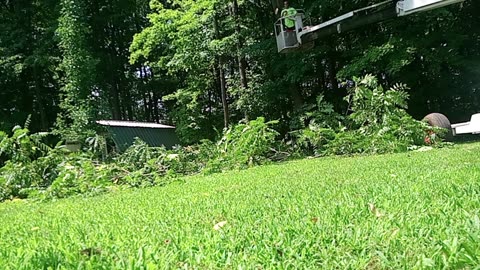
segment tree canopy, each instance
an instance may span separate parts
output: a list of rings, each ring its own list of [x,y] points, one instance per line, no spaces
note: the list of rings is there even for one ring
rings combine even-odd
[[[82,133],[95,128],[94,120],[106,119],[148,121],[174,124],[183,142],[190,143],[215,136],[217,131],[231,123],[262,116],[269,120],[279,120],[280,131],[284,133],[299,127],[296,117],[315,104],[320,95],[333,104],[336,111],[343,114],[347,113],[347,87],[354,77],[374,73],[386,87],[405,82],[410,87],[408,112],[418,119],[431,112],[443,112],[454,122],[466,120],[473,113],[480,111],[480,19],[476,13],[480,8],[479,1],[470,1],[432,11],[362,27],[353,31],[318,40],[311,50],[285,54],[277,54],[273,31],[274,9],[282,5],[282,1],[238,0],[115,0],[111,1],[101,0],[22,0],[2,2],[0,8],[0,129],[10,130],[13,125],[23,123],[28,115],[32,115],[31,130],[56,130],[61,135]],[[289,2],[292,7],[304,9],[312,25],[379,1],[363,0],[305,0]]]

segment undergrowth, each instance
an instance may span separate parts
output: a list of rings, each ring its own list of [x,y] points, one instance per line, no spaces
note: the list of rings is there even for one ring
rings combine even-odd
[[[369,154],[380,154],[405,151],[425,145],[442,146],[438,135],[443,131],[429,126],[424,122],[415,120],[405,112],[408,96],[403,85],[397,85],[386,91],[374,77],[369,75],[362,78],[355,78],[353,86],[345,100],[349,103],[350,114],[346,117],[334,111],[333,106],[324,100],[323,96],[318,97],[316,104],[306,106],[291,122],[298,129],[290,133],[286,140],[282,138],[275,128],[279,121],[268,122],[262,117],[249,121],[243,121],[224,130],[220,138],[215,142],[205,140],[198,144],[184,147],[178,146],[168,150],[162,147],[151,147],[138,139],[124,153],[106,158],[102,138],[97,135],[86,140],[88,144],[84,151],[71,153],[60,143],[53,148],[42,142],[45,133],[30,134],[28,128],[29,119],[24,127],[16,126],[10,134],[0,131],[0,201],[16,198],[27,198],[46,199],[63,198],[78,194],[94,195],[121,187],[144,187],[166,185],[181,176],[201,173],[206,174],[246,168],[266,163],[311,155],[319,156]]]

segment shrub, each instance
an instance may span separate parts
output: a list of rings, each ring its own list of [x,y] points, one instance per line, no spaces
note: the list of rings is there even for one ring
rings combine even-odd
[[[58,164],[54,170],[56,175],[56,176],[51,185],[47,187],[43,193],[43,198],[63,198],[71,196],[75,194],[97,194],[105,191],[108,186],[111,185],[113,177],[112,170],[108,169],[108,165],[99,165],[92,161],[90,155],[80,154],[71,154]]]
[[[345,120],[344,116],[340,115],[339,113],[335,112],[334,107],[331,103],[327,102],[322,93],[316,98],[316,102],[313,104],[306,104],[299,110],[295,113],[290,122],[290,128],[293,130],[297,130],[301,129],[306,128],[313,124],[319,127],[324,128],[330,128],[337,131],[342,127],[342,124]]]
[[[342,131],[334,135],[333,139],[328,141],[324,147],[324,151],[319,154],[324,155],[345,155],[360,154],[365,152],[365,145],[369,144],[369,142],[364,134],[357,131]]]
[[[17,197],[23,198],[32,197],[47,199],[68,197],[77,194],[95,194],[106,191],[111,185],[124,185],[130,187],[142,187],[167,184],[178,175],[185,175],[198,173],[202,171],[209,172],[235,168],[241,168],[261,163],[268,159],[278,133],[270,127],[277,122],[266,122],[262,117],[252,121],[239,124],[225,130],[221,139],[216,143],[204,141],[196,145],[168,150],[162,147],[150,147],[144,142],[138,139],[122,154],[114,158],[111,162],[102,163],[95,161],[95,157],[99,157],[102,143],[97,136],[88,141],[91,146],[91,151],[76,153],[70,153],[64,146],[58,145],[54,149],[38,147],[37,135],[28,134],[28,130],[16,127],[11,137],[4,133],[0,134],[0,150],[5,159],[4,165],[0,169],[0,201]]]
[[[371,75],[367,75],[362,78],[354,78],[355,85],[349,90],[349,94],[346,98],[350,105],[351,113],[348,118],[354,123],[354,131],[337,134],[334,140],[327,145],[328,153],[341,154],[368,153],[382,153],[406,151],[411,145],[421,145],[426,144],[424,140],[428,130],[437,129],[429,127],[427,123],[413,119],[406,111],[408,95],[405,91],[407,86],[400,84],[395,84],[391,89],[386,90],[380,85],[375,77]]]
[[[220,171],[226,169],[244,168],[255,164],[259,164],[267,160],[273,146],[274,146],[276,137],[279,133],[270,127],[279,122],[277,121],[266,122],[262,116],[254,120],[244,123],[240,123],[225,130],[222,137],[216,144],[216,150],[211,151],[214,156],[207,164],[207,172],[211,172]]]
[[[282,160],[294,153],[321,155],[341,155],[381,153],[405,151],[413,146],[436,142],[439,129],[429,127],[427,123],[415,120],[405,112],[408,95],[404,91],[405,85],[397,85],[385,91],[373,76],[368,75],[361,79],[355,77],[355,85],[350,89],[347,99],[351,113],[348,117],[344,117],[335,112],[332,106],[320,96],[314,105],[306,105],[290,124],[301,128],[289,134],[291,139],[288,144],[276,141],[279,134],[271,127],[279,121],[267,122],[261,117],[254,120],[241,122],[224,130],[221,138],[216,142],[205,140],[195,145],[168,150],[163,147],[150,147],[144,142],[138,139],[123,153],[106,162],[100,163],[96,159],[105,160],[105,141],[99,136],[91,137],[87,142],[90,147],[90,151],[79,153],[71,153],[59,144],[53,149],[40,142],[44,134],[29,134],[27,128],[15,127],[10,136],[0,131],[0,170],[0,201],[16,197],[61,198],[79,194],[96,194],[106,191],[114,185],[122,185],[128,187],[142,187],[168,184],[177,176],[245,168],[273,160]]]
[[[28,191],[33,186],[43,182],[42,176],[45,172],[45,168],[39,167],[34,164],[37,159],[47,154],[52,149],[40,140],[46,135],[45,133],[29,134],[28,126],[30,121],[28,117],[24,128],[17,126],[14,127],[10,136],[4,132],[0,132],[0,201],[15,197],[19,197],[23,198],[28,196]]]
[[[294,137],[295,142],[292,145],[300,151],[304,153],[311,154],[318,156],[323,155],[328,143],[336,137],[336,133],[333,129],[329,128],[325,128],[315,123],[311,123],[307,128],[301,130],[295,131],[291,133]]]
[[[324,108],[316,112],[312,112],[306,115],[315,115],[315,117],[306,128],[293,132],[296,147],[307,153],[313,153],[317,155],[337,155],[385,153],[406,151],[413,145],[423,145],[427,142],[438,142],[438,137],[426,138],[430,134],[437,134],[440,130],[429,126],[424,122],[415,120],[406,112],[408,95],[405,91],[407,87],[401,84],[394,85],[392,88],[385,90],[371,74],[361,78],[354,78],[354,86],[348,90],[348,95],[345,99],[348,103],[351,114],[343,121],[343,125],[350,127],[341,128],[342,124],[333,126],[334,121],[328,121],[324,119],[331,119],[340,120],[341,118],[331,111],[325,102],[317,104],[317,108]]]
[[[363,134],[369,142],[365,147],[364,151],[370,153],[380,153],[406,151],[410,145],[424,145],[428,130],[434,130],[439,133],[439,129],[431,127],[425,122],[419,121],[414,119],[406,112],[408,95],[405,91],[407,86],[400,84],[396,84],[392,88],[385,90],[372,75],[368,75],[363,78],[354,78],[355,86],[349,90],[349,95],[346,99],[350,102],[352,113],[349,117],[353,122],[359,126],[358,131]]]
[[[405,91],[408,87],[402,84],[396,84],[391,89],[385,90],[382,86],[378,84],[378,80],[373,75],[367,75],[362,78],[354,78],[354,86],[348,90],[349,93],[345,100],[349,102],[351,113],[349,117],[354,123],[358,125],[359,129],[368,133],[374,132],[389,124],[393,121],[408,115],[406,112],[408,95]]]
[[[335,137],[335,133],[341,130],[345,119],[343,116],[334,111],[333,105],[324,100],[324,95],[319,95],[316,100],[316,104],[305,105],[293,118],[291,125],[292,128],[301,128],[301,129],[290,132],[291,140],[289,144],[293,147],[292,151],[308,154],[320,155],[328,141]]]
[[[27,127],[23,128],[19,126],[15,126],[12,131],[12,135],[8,136],[5,132],[0,132],[0,161],[0,165],[5,162],[9,160],[13,162],[29,162],[42,155],[49,151],[50,147],[40,141],[47,134],[45,133],[29,134],[29,131]],[[29,121],[27,120],[27,126]]]
[[[7,161],[4,166],[0,170],[0,202],[7,199],[11,199],[16,197],[23,198],[28,196],[24,191],[25,188],[30,188],[32,183],[38,178],[38,176],[33,169],[32,166],[27,166],[23,163],[16,163],[11,161]]]

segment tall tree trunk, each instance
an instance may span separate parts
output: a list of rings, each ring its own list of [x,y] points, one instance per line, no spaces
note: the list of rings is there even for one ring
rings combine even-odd
[[[209,96],[208,103],[209,113],[212,114],[214,105],[215,103],[216,97],[215,93],[218,93],[219,91],[218,87],[219,83],[219,76],[217,70],[216,64],[215,64],[212,69],[212,74],[215,79],[215,82],[213,88],[209,88]]]
[[[229,115],[227,98],[226,87],[224,70],[223,65],[223,60],[221,55],[219,58],[219,70],[220,82],[221,96],[223,109],[224,117],[224,128],[228,127],[229,121]]]
[[[139,70],[140,74],[141,82],[140,81],[141,90],[140,88],[141,95],[143,99],[144,111],[144,115],[145,121],[148,121],[150,113],[149,110],[149,100],[147,100],[146,94],[146,72],[144,66],[140,66]]]
[[[42,95],[41,93],[41,89],[42,85],[41,78],[38,77],[38,67],[34,65],[34,73],[35,87],[35,91],[36,101],[40,116],[40,126],[43,132],[48,130],[48,125],[46,113]]]
[[[218,56],[218,64],[220,85],[222,104],[223,108],[224,120],[224,127],[228,127],[229,119],[229,114],[227,98],[226,87],[225,77],[224,70],[224,64],[223,56],[219,55],[221,56]],[[213,24],[214,24],[214,31],[217,39],[220,39],[219,29],[218,28],[218,24],[216,16],[215,16]]]
[[[160,119],[158,105],[159,105],[158,98],[158,97],[154,90],[152,93],[153,99],[152,97],[153,103],[153,116],[154,114],[153,120],[157,123],[159,123]]]
[[[294,105],[293,109],[295,110],[299,110],[302,108],[303,104],[303,99],[300,93],[299,89],[295,84],[291,84],[289,87],[289,91],[293,99],[293,105]]]
[[[248,84],[246,72],[246,67],[247,63],[242,51],[243,49],[243,45],[244,41],[242,36],[241,34],[240,19],[239,14],[238,1],[237,0],[233,0],[233,13],[235,20],[235,33],[237,37],[237,45],[236,43],[239,71],[241,86],[244,88],[248,88]]]
[[[134,117],[134,115],[132,103],[132,99],[131,95],[129,91],[125,91],[125,97],[124,95],[125,101],[125,106],[127,110],[127,116],[129,121],[133,121]]]
[[[112,72],[110,87],[110,103],[112,107],[111,109],[112,113],[112,118],[115,120],[120,120],[121,118],[121,113],[119,96],[117,86],[117,82],[116,84],[115,79]]]
[[[122,84],[122,92],[121,90],[122,98],[122,106],[125,112],[125,115],[124,120],[127,120],[132,121],[134,117],[133,114],[132,103],[131,99],[132,100],[129,89],[131,89],[130,84],[128,81],[123,81]],[[127,87],[124,86],[126,85]]]
[[[337,72],[336,67],[337,62],[335,58],[335,54],[333,51],[328,53],[328,69],[329,81],[333,90],[335,91],[338,90],[338,82],[336,76]]]
[[[112,116],[114,120],[122,120],[122,113],[119,94],[118,83],[115,70],[115,64],[113,59],[115,50],[114,46],[111,43],[109,46],[109,50],[107,51],[108,55],[109,67],[113,69],[109,71],[110,77],[110,100]],[[109,37],[111,41],[114,38],[111,27],[108,27]]]
[[[274,10],[278,8],[279,10],[278,14],[275,16],[279,17],[280,15],[280,10],[281,10],[283,6],[284,0],[271,0],[272,5],[273,9]]]
[[[323,91],[324,91],[325,85],[325,69],[323,63],[323,59],[321,56],[317,56],[316,63],[316,67],[317,81],[318,79],[317,86],[317,92],[320,93]]]
[[[153,92],[149,92],[148,95],[150,102],[150,111],[149,120],[147,121],[154,122],[155,122],[155,104]]]
[[[153,109],[153,120],[158,123],[160,122],[159,107],[159,98],[157,95],[156,90],[152,91]],[[155,75],[153,70],[150,70],[151,76],[153,79]]]
[[[146,93],[143,93],[142,98],[143,96],[144,111],[144,115],[145,121],[148,121],[149,117],[149,105],[148,107],[149,102],[146,97]]]

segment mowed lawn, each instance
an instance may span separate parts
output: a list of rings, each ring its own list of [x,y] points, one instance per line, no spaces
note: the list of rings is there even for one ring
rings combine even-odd
[[[344,157],[310,159],[254,168],[244,171],[185,178],[168,186],[141,190],[128,190],[91,198],[74,198],[48,203],[8,202],[0,205],[0,269],[9,269],[196,269],[430,269],[479,269],[480,261],[480,143],[455,145],[451,148],[401,154],[350,158]]]

